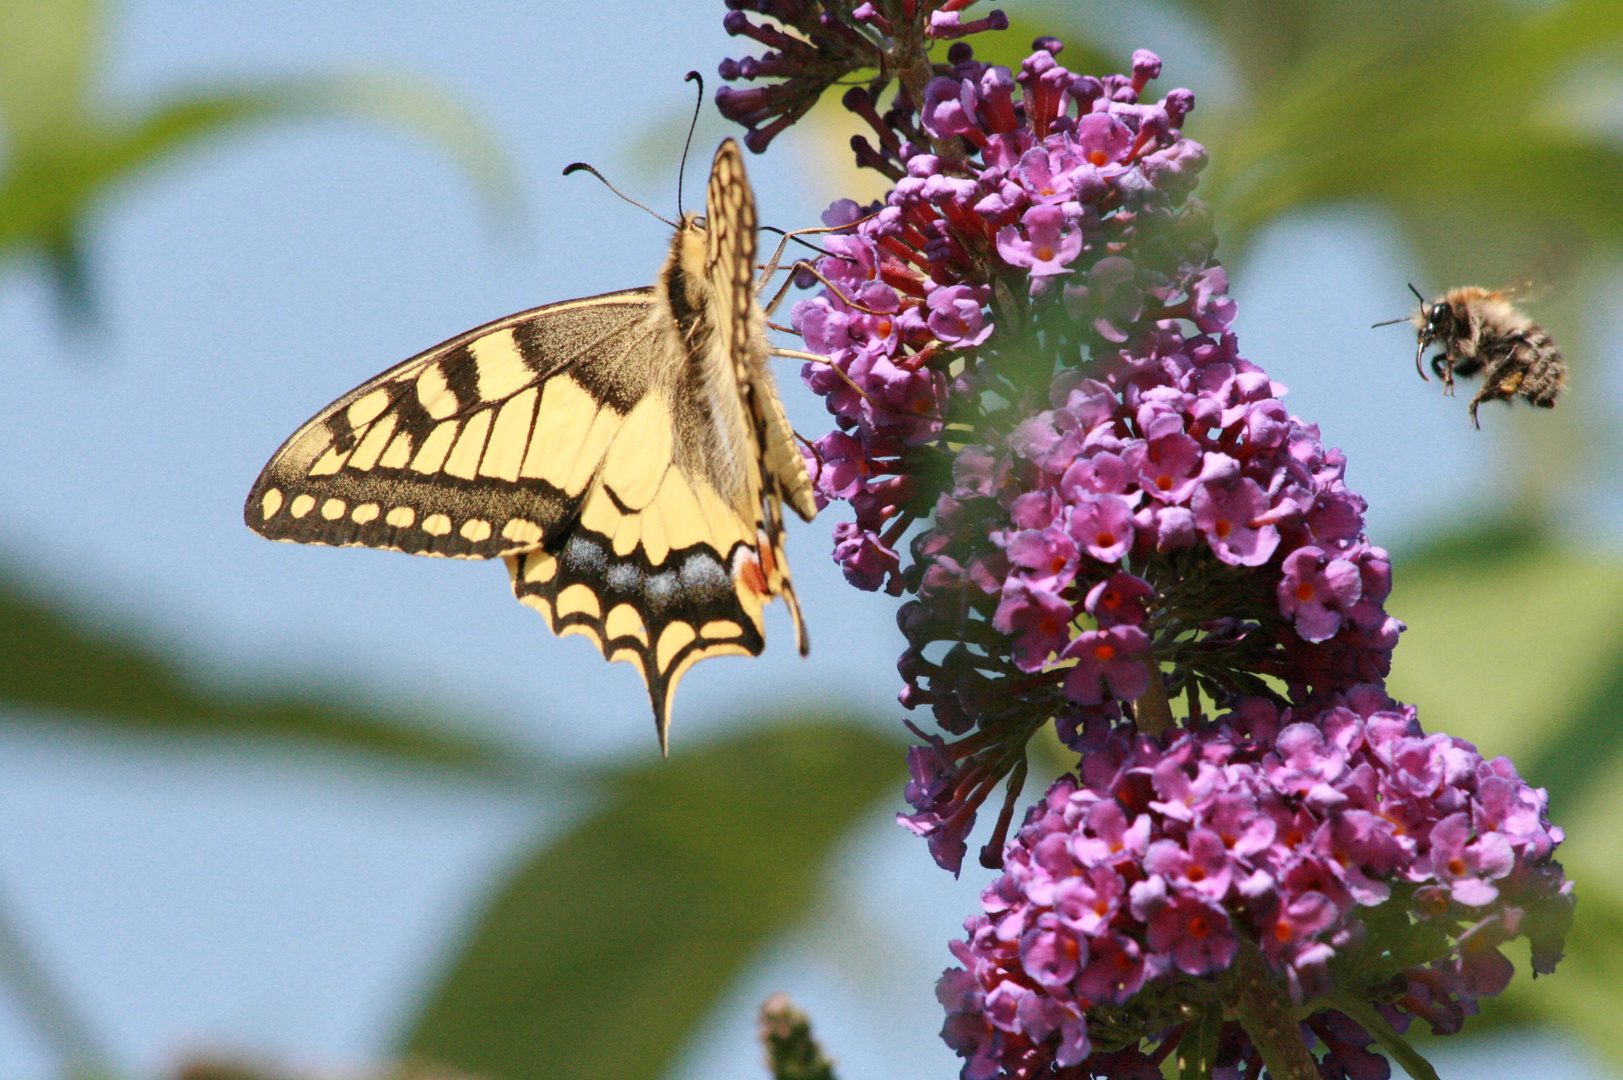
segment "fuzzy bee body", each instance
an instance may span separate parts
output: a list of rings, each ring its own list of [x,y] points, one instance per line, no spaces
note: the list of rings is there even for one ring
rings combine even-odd
[[[1469,404],[1468,413],[1474,426],[1480,427],[1476,413],[1481,402],[1492,400],[1510,401],[1518,396],[1538,407],[1551,408],[1566,383],[1566,365],[1560,349],[1543,329],[1511,302],[1509,291],[1467,286],[1453,288],[1431,302],[1423,301],[1408,321],[1417,329],[1416,369],[1425,378],[1422,361],[1429,346],[1441,344],[1443,351],[1431,359],[1432,372],[1443,382],[1445,394],[1453,394],[1454,377],[1471,378],[1481,374],[1483,383]]]

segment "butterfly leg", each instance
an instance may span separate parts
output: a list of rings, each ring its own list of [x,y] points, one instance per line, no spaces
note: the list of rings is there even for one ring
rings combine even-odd
[[[769,260],[762,269],[758,292],[764,292],[772,276],[776,273],[788,244],[792,241],[806,243],[798,238],[808,235],[819,235],[846,231],[878,214],[875,213],[842,225],[809,228],[784,232],[780,241]],[[788,286],[784,286],[770,304],[763,305],[768,314],[774,310],[787,291]],[[797,271],[803,268],[815,270],[805,260],[798,260],[791,269]],[[821,255],[829,254],[813,245],[806,244]]]

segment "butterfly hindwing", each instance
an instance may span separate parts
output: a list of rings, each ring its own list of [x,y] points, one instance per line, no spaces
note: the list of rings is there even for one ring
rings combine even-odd
[[[505,557],[516,596],[541,613],[555,633],[587,635],[608,659],[630,661],[646,682],[663,748],[674,689],[688,667],[707,656],[762,652],[765,602],[782,595],[791,609],[802,654],[807,646],[782,547],[782,500],[809,519],[815,511],[806,472],[766,368],[765,318],[754,298],[755,208],[737,145],[728,139],[717,153],[707,194],[707,219],[685,218],[655,287],[559,303],[514,315],[461,335],[386,372],[339,399],[296,432],[265,468],[244,509],[249,526],[273,539],[467,558]]]
[[[764,317],[754,299],[755,210],[737,145],[728,140],[718,152],[707,195],[707,219],[683,221],[657,285],[651,318],[668,326],[658,337],[673,351],[659,363],[674,442],[670,467],[662,474],[648,471],[654,452],[627,456],[624,469],[607,461],[600,492],[588,497],[577,530],[563,547],[508,558],[515,592],[545,615],[555,631],[590,636],[606,656],[635,664],[647,683],[663,746],[671,697],[682,674],[698,660],[717,655],[759,654],[764,646],[764,603],[782,595],[791,608],[802,653],[806,642],[783,554],[777,481],[764,471],[766,431],[758,420],[761,391],[782,416],[767,372]],[[783,440],[804,484],[804,466],[785,424],[770,435]]]

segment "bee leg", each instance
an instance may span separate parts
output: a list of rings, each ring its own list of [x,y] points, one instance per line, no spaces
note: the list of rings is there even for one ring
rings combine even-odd
[[[1454,382],[1453,375],[1454,363],[1450,354],[1445,353],[1433,357],[1431,363],[1433,373],[1443,382],[1443,393],[1448,396],[1452,396],[1454,391]]]
[[[1474,396],[1468,407],[1468,416],[1474,428],[1480,431],[1480,423],[1476,412],[1481,402],[1495,396],[1492,392],[1492,384],[1485,384]]]
[[[1521,391],[1528,371],[1525,342],[1501,344],[1476,358],[1484,381],[1473,398],[1469,411],[1475,425],[1477,405],[1486,400],[1502,400],[1508,403]]]

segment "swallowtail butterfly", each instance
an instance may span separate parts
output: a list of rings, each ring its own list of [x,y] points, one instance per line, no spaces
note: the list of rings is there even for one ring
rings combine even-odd
[[[608,659],[632,663],[647,684],[661,746],[666,747],[671,698],[683,673],[701,658],[726,654],[759,654],[764,646],[763,605],[781,596],[791,610],[801,654],[808,645],[783,550],[782,503],[810,521],[816,510],[808,475],[767,368],[766,318],[755,297],[756,210],[737,143],[727,139],[715,155],[704,216],[684,215],[655,286],[540,306],[470,330],[375,377],[323,409],[284,442],[253,486],[244,511],[248,526],[270,539],[337,546],[361,546],[452,558],[504,558],[516,597],[540,612],[555,633],[588,636]]]

